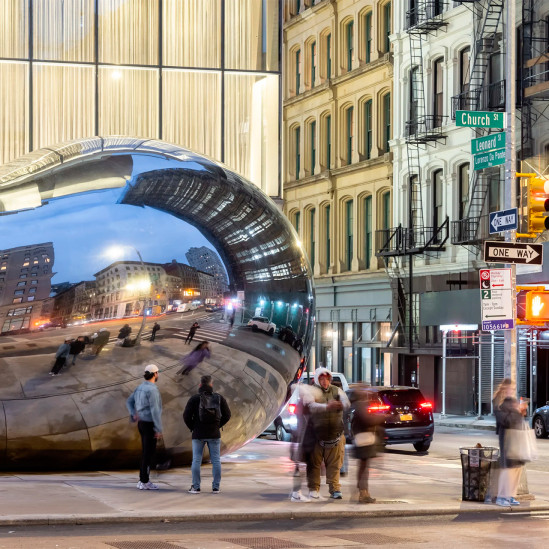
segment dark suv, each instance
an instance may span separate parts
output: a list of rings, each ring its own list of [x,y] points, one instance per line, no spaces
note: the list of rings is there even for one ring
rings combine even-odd
[[[417,452],[426,452],[429,448],[434,434],[433,405],[425,399],[419,389],[411,387],[394,386],[388,387],[351,386],[348,395],[352,405],[351,414],[354,407],[360,404],[367,405],[369,413],[384,415],[384,441],[385,445],[394,444],[412,443]]]

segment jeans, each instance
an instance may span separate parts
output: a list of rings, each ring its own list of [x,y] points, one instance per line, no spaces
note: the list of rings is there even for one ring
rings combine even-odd
[[[139,480],[143,483],[149,482],[150,466],[156,450],[157,440],[155,437],[154,426],[154,422],[138,421],[138,429],[141,436],[142,446],[142,455]]]
[[[200,488],[201,478],[200,472],[204,447],[207,444],[212,464],[213,480],[212,485],[212,489],[220,489],[221,472],[220,451],[221,439],[192,439],[192,450],[193,456],[191,468],[192,478],[192,486],[195,490]]]

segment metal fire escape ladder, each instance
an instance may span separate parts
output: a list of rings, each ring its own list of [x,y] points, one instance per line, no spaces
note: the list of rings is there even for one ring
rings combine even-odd
[[[468,89],[457,96],[453,98],[453,118],[456,110],[482,110],[487,88],[485,84],[489,68],[490,56],[493,52],[496,44],[497,31],[500,24],[505,0],[489,0],[484,10],[478,2],[478,10],[473,12],[475,19],[479,22],[475,30],[475,39],[473,43],[472,60],[470,65]],[[470,169],[469,200],[465,219],[453,222],[452,233],[452,244],[471,244],[480,242],[483,236],[480,230],[480,223],[482,219],[489,187],[488,179],[481,171]],[[480,129],[475,129],[476,137],[484,135],[487,131]]]

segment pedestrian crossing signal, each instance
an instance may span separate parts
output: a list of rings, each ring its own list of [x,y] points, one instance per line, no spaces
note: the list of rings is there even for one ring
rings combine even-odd
[[[526,294],[526,306],[525,319],[529,321],[549,321],[549,292],[531,291]]]

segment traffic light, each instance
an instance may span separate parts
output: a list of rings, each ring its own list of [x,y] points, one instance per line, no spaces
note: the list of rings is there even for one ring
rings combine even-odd
[[[526,295],[525,320],[530,321],[549,321],[549,292],[543,291],[528,291]]]
[[[527,205],[528,203],[528,231],[531,233],[542,233],[549,228],[549,217],[546,216],[549,211],[549,181],[538,177],[529,177],[528,184]]]

